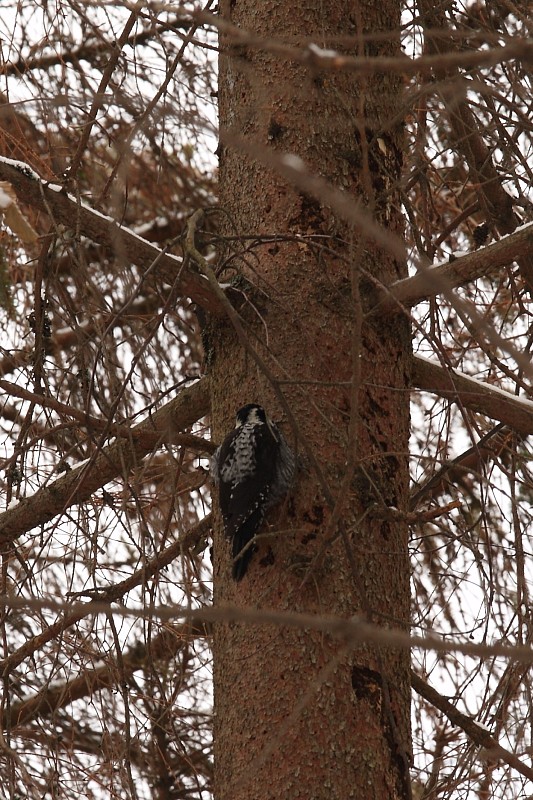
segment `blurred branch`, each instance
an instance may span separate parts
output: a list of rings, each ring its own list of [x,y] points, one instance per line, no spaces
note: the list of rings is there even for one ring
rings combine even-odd
[[[113,600],[103,601],[99,599],[86,603],[70,602],[64,598],[28,597],[12,594],[0,594],[0,608],[21,609],[48,609],[64,614],[65,609],[71,609],[72,617],[82,618],[90,614],[113,614],[123,618],[172,620],[183,619],[205,624],[229,623],[233,622],[253,626],[276,626],[282,628],[317,631],[345,642],[356,649],[363,643],[372,642],[380,646],[407,650],[417,648],[425,652],[446,653],[459,653],[482,659],[504,658],[512,662],[533,665],[533,648],[529,645],[510,645],[498,641],[493,644],[477,643],[458,635],[456,639],[436,633],[413,635],[403,628],[370,623],[356,614],[348,618],[325,614],[277,610],[229,605],[223,603],[199,608],[188,603],[129,608],[121,604],[110,606]],[[17,651],[0,662],[0,669],[9,670],[41,644],[37,641],[47,634],[46,630]],[[212,521],[210,515],[187,534],[199,538],[198,529],[207,533]],[[112,587],[112,595],[125,593],[124,584],[133,579],[132,577]],[[135,575],[137,583],[141,582],[143,571],[139,570]],[[23,650],[26,654],[14,662],[15,655]],[[184,547],[185,541],[180,540],[171,547]],[[161,556],[155,560],[161,567]]]
[[[294,46],[273,38],[260,36],[253,32],[234,25],[221,16],[197,8],[191,15],[196,22],[207,23],[215,28],[232,44],[256,49],[263,53],[268,52],[286,60],[307,65],[314,70],[318,69],[336,71],[354,72],[363,75],[371,75],[377,73],[398,73],[406,75],[430,75],[447,67],[471,68],[477,66],[488,66],[518,58],[529,59],[533,52],[533,45],[528,38],[515,37],[503,46],[496,46],[468,52],[451,52],[435,55],[425,55],[412,59],[407,56],[387,57],[348,56],[332,50],[320,48],[311,39],[301,47]],[[357,37],[346,37],[350,46]],[[135,9],[134,3],[125,3],[126,7]],[[157,8],[159,4],[152,4],[151,8]],[[161,8],[169,8],[163,2]]]
[[[291,185],[300,191],[310,195],[324,205],[328,205],[339,217],[352,225],[368,239],[375,242],[401,261],[405,261],[405,242],[399,235],[379,224],[361,200],[354,200],[353,194],[337,187],[307,166],[302,159],[289,153],[278,153],[264,147],[260,142],[246,139],[238,133],[221,133],[221,140],[223,144],[245,153],[252,162],[257,162],[281,175]]]
[[[101,690],[115,688],[118,680],[119,673],[114,662],[93,670],[87,670],[77,678],[69,682],[50,688],[34,697],[12,705],[8,712],[4,713],[3,725],[11,728],[26,724],[37,716],[42,717],[49,716],[75,701]],[[412,688],[436,708],[446,715],[452,724],[462,729],[474,744],[489,751],[490,755],[503,761],[529,779],[533,779],[533,769],[525,764],[514,754],[502,747],[486,729],[461,712],[438,692],[418,676],[415,672],[411,671]],[[191,637],[205,637],[209,631],[209,624],[201,621],[169,626],[153,639],[149,647],[139,643],[123,655],[124,675],[130,676],[143,667],[147,659],[166,659],[173,658]]]

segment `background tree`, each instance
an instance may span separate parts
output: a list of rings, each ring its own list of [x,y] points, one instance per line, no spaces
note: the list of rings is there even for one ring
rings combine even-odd
[[[527,436],[532,428],[529,305],[531,286],[531,119],[528,24],[521,8],[507,3],[419,3],[404,7],[334,6],[320,17],[238,3],[230,9],[79,3],[3,3],[0,173],[2,322],[0,423],[2,428],[2,721],[0,782],[5,796],[207,797],[212,790],[210,634],[215,630],[218,793],[259,797],[254,779],[291,796],[338,792],[351,769],[391,796],[407,796],[406,654],[413,645],[413,793],[422,797],[518,797],[531,793],[529,550],[530,490]],[[230,428],[236,407],[249,398],[264,401],[300,453],[301,469],[295,498],[273,516],[250,573],[237,590],[230,580],[228,547],[219,531],[215,541],[215,605],[206,543],[211,527],[205,457],[214,449],[204,425],[211,406],[216,441]],[[220,183],[214,169],[217,32],[222,45]],[[405,390],[412,384],[411,493],[407,492]],[[244,673],[272,687],[267,698],[247,685],[245,714],[236,676]],[[412,582],[411,629],[406,629],[407,524]],[[408,321],[414,334],[415,358],[406,362]],[[404,220],[410,278],[402,273]],[[327,757],[340,723],[345,740]],[[282,674],[287,651],[297,669]],[[313,765],[301,758],[307,741]]]

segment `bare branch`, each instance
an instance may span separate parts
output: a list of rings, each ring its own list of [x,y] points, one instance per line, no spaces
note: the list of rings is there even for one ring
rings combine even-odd
[[[423,268],[414,276],[397,281],[385,289],[381,289],[376,303],[371,313],[391,313],[399,311],[403,307],[411,307],[424,300],[482,277],[490,275],[494,270],[506,266],[514,261],[518,261],[530,251],[533,245],[533,223],[521,227],[514,232],[487,246],[444,263],[428,268]]]
[[[411,670],[411,682],[414,690],[447,716],[451,723],[459,727],[466,733],[473,743],[487,750],[487,754],[506,763],[530,780],[533,780],[533,769],[520,760],[515,754],[502,747],[486,729],[477,723],[470,717],[461,712],[436,690],[420,678],[415,672]]]
[[[261,626],[269,625],[321,632],[356,647],[365,642],[372,642],[380,646],[404,649],[418,648],[423,651],[441,653],[459,653],[485,659],[503,658],[516,663],[533,664],[533,649],[530,645],[486,644],[443,637],[433,634],[413,635],[399,627],[384,627],[368,622],[360,616],[355,615],[348,619],[325,614],[285,611],[220,604],[214,606],[194,609],[188,606],[171,605],[145,608],[128,608],[121,605],[111,606],[109,602],[97,600],[88,603],[71,603],[72,616],[80,619],[90,614],[113,614],[124,618],[173,620],[182,619],[204,624],[236,622],[248,625]],[[65,611],[65,599],[27,598],[14,595],[0,595],[0,605],[14,609],[25,608],[45,609]],[[12,655],[0,662],[0,667],[12,668]],[[24,658],[32,649],[20,648],[26,650]]]
[[[129,591],[147,581],[158,571],[167,566],[183,552],[205,538],[211,527],[211,515],[207,515],[192,530],[188,531],[171,545],[121,582],[94,592],[97,598],[87,603],[75,603],[67,602],[67,613],[62,615],[56,623],[49,625],[39,634],[29,639],[20,647],[0,662],[0,669],[4,670],[6,674],[17,666],[29,656],[81,620],[101,610],[104,606],[111,611],[110,604],[120,599]]]
[[[93,670],[87,669],[76,679],[50,687],[36,696],[12,705],[4,714],[3,727],[12,729],[39,717],[51,716],[57,711],[84,697],[91,696],[99,691],[115,688],[120,678],[116,663],[113,661]],[[177,625],[169,625],[150,641],[149,646],[138,642],[128,651],[123,654],[123,675],[129,677],[155,659],[167,659],[174,658],[182,648],[194,638],[208,635],[205,624],[187,622]]]
[[[525,435],[533,433],[533,402],[525,399],[518,398],[497,387],[488,385],[455,370],[446,369],[434,362],[419,356],[414,356],[412,378],[413,384],[421,389],[455,401],[460,401],[465,407],[488,416],[504,423],[517,432]]]
[[[181,259],[157,247],[118,223],[111,218],[96,211],[67,193],[61,186],[46,183],[26,164],[6,158],[0,158],[0,179],[9,181],[14,188],[20,200],[52,216],[55,223],[60,224],[104,246],[124,261],[129,261],[145,269],[157,267],[157,274],[183,295],[189,297],[205,309],[214,313],[220,310],[213,296],[208,283],[201,275],[185,268]]]
[[[116,46],[116,42],[106,41],[96,41],[89,43],[85,43],[77,47],[72,47],[62,52],[39,57],[31,56],[25,57],[21,56],[16,62],[8,62],[0,65],[0,74],[8,76],[14,75],[19,76],[30,70],[47,70],[54,66],[68,64],[76,65],[81,61],[87,61],[91,63],[102,54],[107,54]],[[129,36],[123,45],[136,46],[143,45],[161,32],[175,28],[188,29],[191,25],[191,20],[182,16],[171,20],[167,23],[161,23],[151,26],[144,30]]]
[[[133,427],[130,441],[121,440],[100,450],[89,462],[80,465],[49,485],[39,490],[29,498],[21,499],[16,505],[0,515],[0,544],[7,545],[22,533],[51,520],[70,506],[87,500],[92,493],[119,475],[125,474],[134,467],[159,444],[169,440],[176,431],[182,431],[207,414],[209,409],[208,382],[204,379],[181,391],[178,396],[146,420]]]

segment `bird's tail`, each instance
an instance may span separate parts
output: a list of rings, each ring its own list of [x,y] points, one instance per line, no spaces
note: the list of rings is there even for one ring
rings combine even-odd
[[[255,532],[251,532],[242,528],[233,536],[232,547],[233,564],[232,571],[232,576],[235,581],[240,581],[244,576],[251,560],[257,548],[252,542]]]
[[[260,527],[264,516],[262,509],[257,509],[248,518],[234,533],[232,537],[232,553],[233,559],[232,576],[235,581],[240,581],[244,576],[251,560],[254,554],[257,550],[257,546],[252,541],[256,533]]]

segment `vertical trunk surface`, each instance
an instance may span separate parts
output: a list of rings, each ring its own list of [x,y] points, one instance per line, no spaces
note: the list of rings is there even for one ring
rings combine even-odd
[[[408,369],[411,339],[406,321],[363,318],[375,280],[384,285],[406,275],[405,264],[377,245],[361,227],[345,223],[328,204],[261,162],[263,155],[295,154],[303,159],[310,175],[317,175],[350,194],[383,227],[401,236],[399,181],[403,145],[399,78],[389,75],[364,76],[340,70],[321,71],[309,64],[299,64],[268,51],[269,41],[303,47],[309,42],[349,55],[393,55],[399,52],[399,4],[390,0],[381,3],[334,0],[299,4],[250,0],[224,1],[221,10],[225,20],[264,39],[264,48],[222,37],[220,65],[220,190],[228,237],[278,234],[278,240],[259,244],[250,239],[229,240],[223,280],[238,272],[246,301],[240,310],[250,344],[269,367],[268,377],[225,320],[211,326],[212,400],[214,433],[219,440],[232,427],[235,409],[248,402],[261,402],[299,451],[301,464],[295,496],[269,515],[268,533],[241,583],[232,583],[230,550],[219,524],[215,540],[215,603],[347,617],[359,613],[382,625],[407,623],[409,612],[409,572],[406,527],[368,510],[377,506],[405,507],[408,484],[407,455],[409,425]],[[408,653],[366,646],[351,647],[330,636],[295,628],[227,623],[218,625],[214,633],[216,800],[408,798],[409,700]],[[270,379],[273,375],[299,426],[291,425]]]

